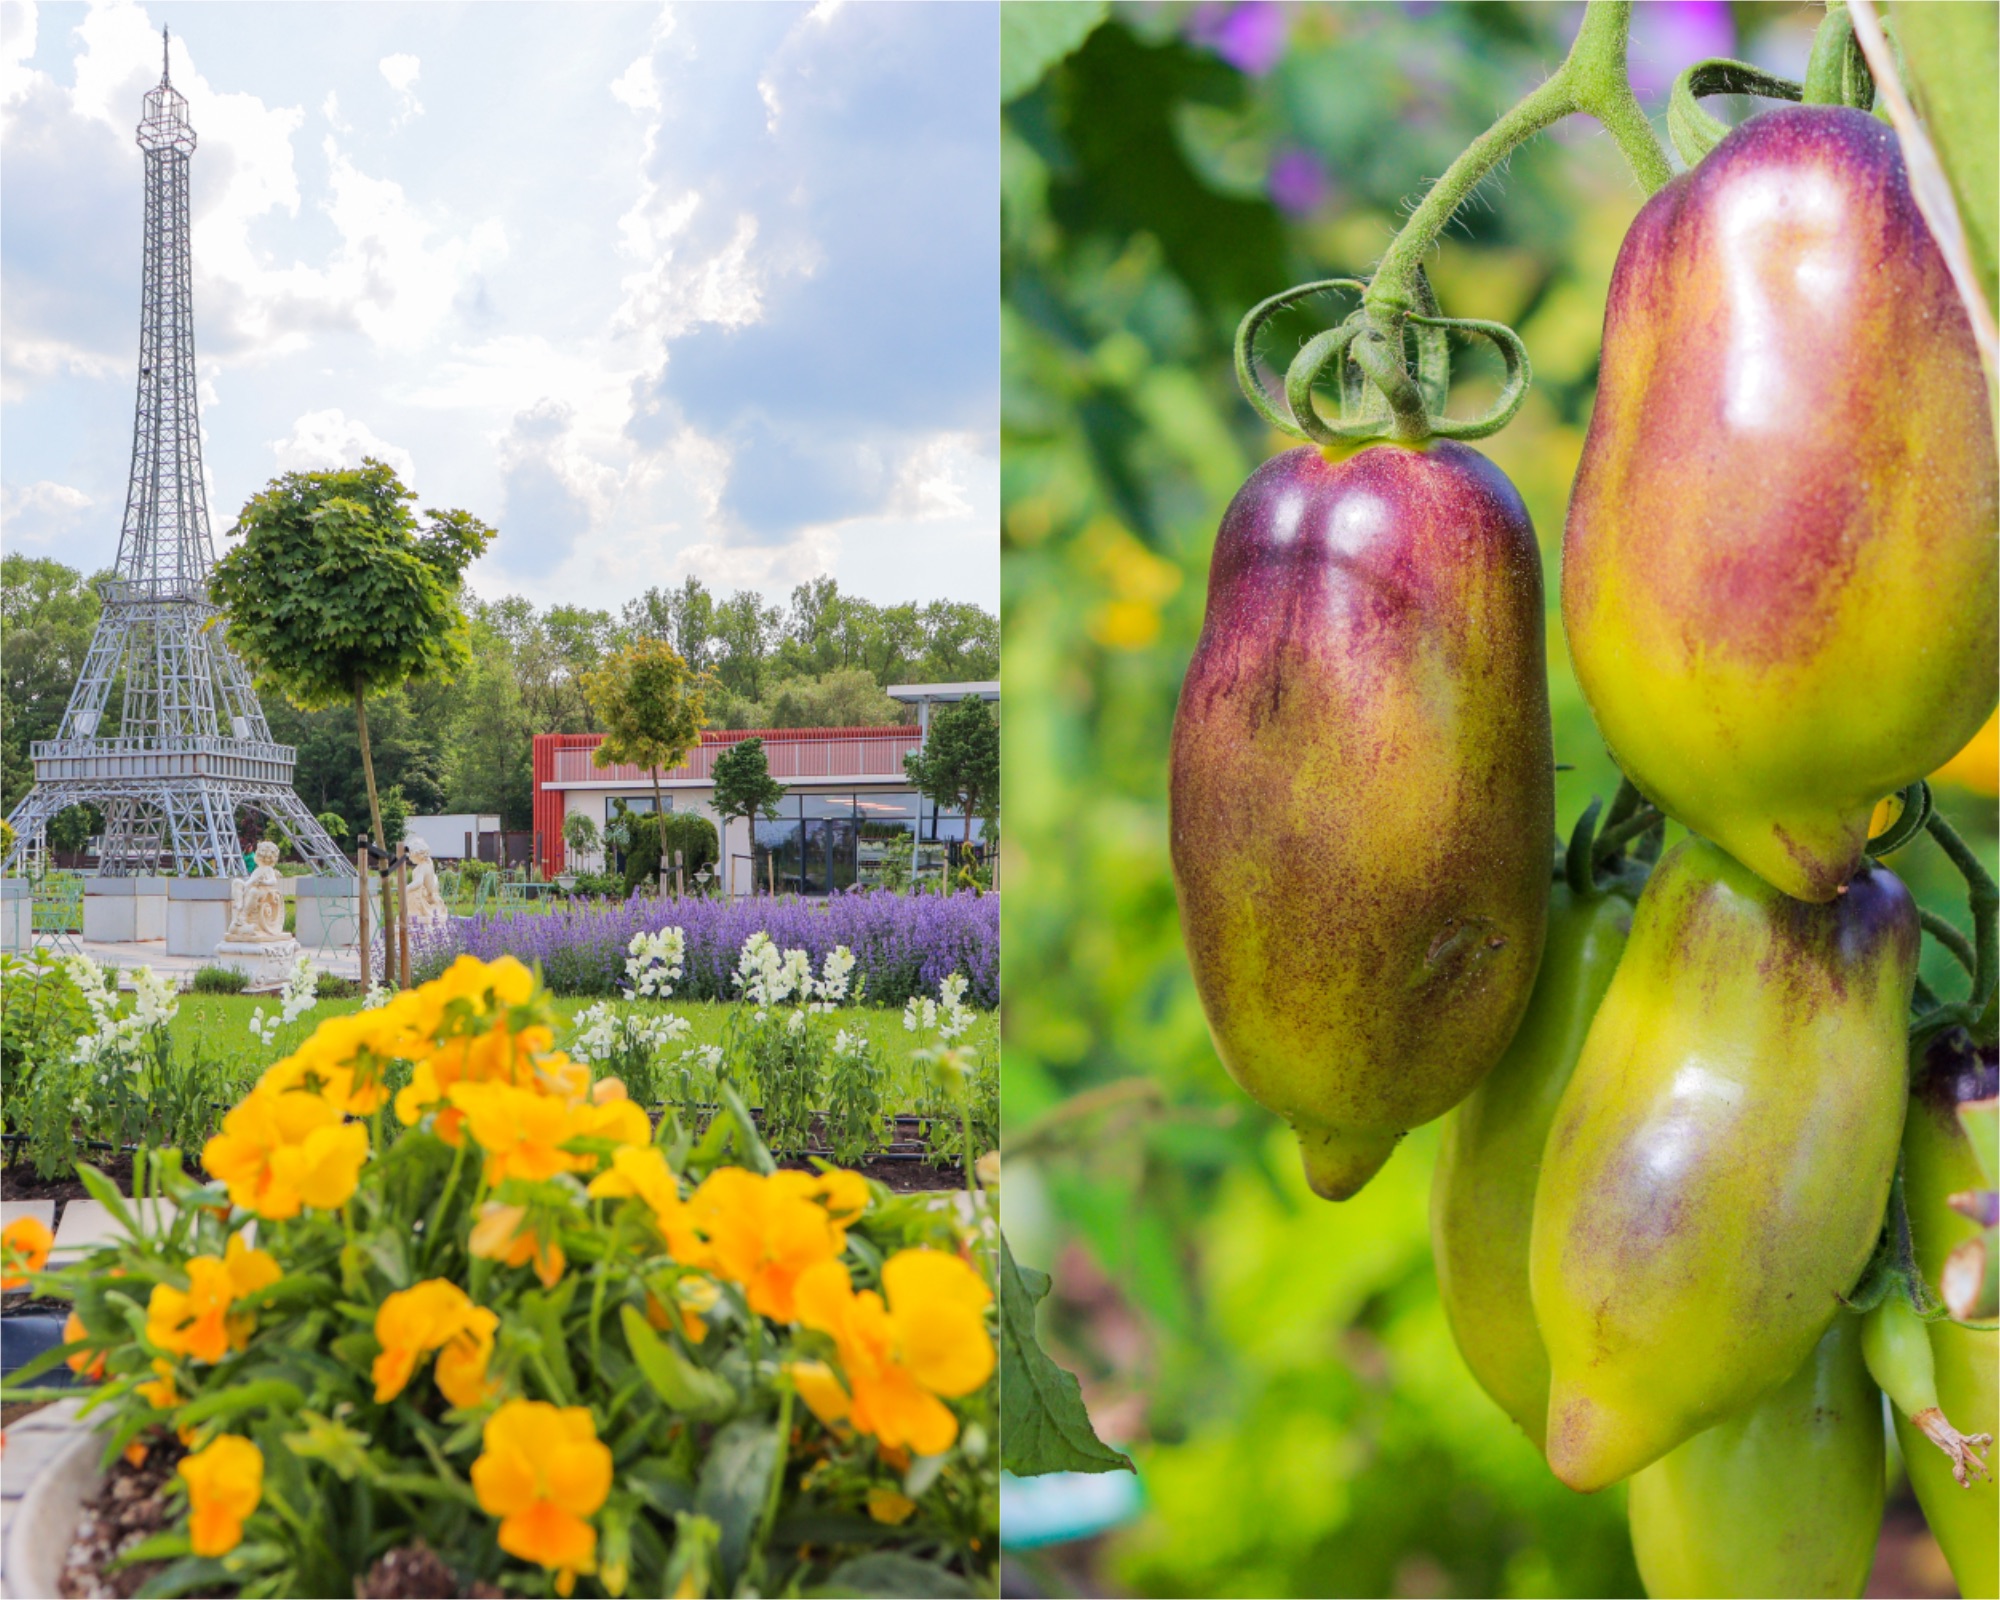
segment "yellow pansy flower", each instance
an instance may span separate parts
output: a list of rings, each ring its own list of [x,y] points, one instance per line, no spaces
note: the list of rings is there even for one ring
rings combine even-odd
[[[485,1371],[499,1319],[490,1309],[475,1306],[462,1289],[444,1279],[430,1279],[388,1296],[377,1310],[374,1332],[382,1349],[371,1366],[377,1403],[386,1403],[404,1391],[420,1362],[434,1351],[443,1351],[436,1376],[440,1388],[455,1406],[476,1405],[486,1397]]]
[[[924,1456],[940,1453],[957,1438],[958,1421],[939,1398],[965,1395],[979,1388],[993,1372],[995,1354],[984,1316],[992,1296],[981,1278],[957,1256],[920,1248],[897,1253],[882,1268],[883,1296],[870,1291],[855,1293],[844,1266],[832,1260],[809,1269],[797,1283],[798,1322],[833,1338],[845,1376],[848,1405],[845,1421],[889,1447],[906,1446]],[[824,1421],[826,1413],[802,1387],[801,1395]]]
[[[591,1180],[586,1192],[593,1198],[636,1197],[643,1201],[652,1213],[656,1225],[674,1259],[688,1265],[704,1265],[709,1254],[696,1229],[694,1215],[689,1203],[681,1198],[677,1179],[659,1148],[649,1145],[622,1147],[613,1152],[611,1168]]]
[[[206,1142],[201,1162],[207,1173],[225,1183],[233,1203],[274,1221],[296,1216],[302,1208],[337,1209],[352,1196],[368,1152],[368,1133],[361,1124],[347,1122],[338,1104],[305,1090],[271,1091],[256,1088],[224,1117],[221,1131]]]
[[[180,1463],[177,1471],[188,1487],[190,1506],[189,1532],[191,1547],[196,1556],[220,1557],[236,1547],[241,1541],[244,1520],[255,1510],[261,1499],[264,1463],[261,1451],[250,1440],[225,1433]]]
[[[472,1256],[498,1260],[513,1268],[532,1263],[536,1274],[545,1288],[552,1288],[562,1278],[567,1260],[560,1244],[552,1240],[544,1241],[535,1230],[524,1226],[528,1207],[490,1202],[481,1208],[480,1218],[471,1231],[468,1248]]]
[[[766,1177],[735,1167],[721,1167],[707,1177],[688,1201],[693,1220],[707,1238],[709,1266],[719,1275],[744,1287],[751,1310],[781,1322],[794,1321],[794,1291],[801,1274],[818,1263],[831,1262],[844,1247],[845,1233],[814,1198],[822,1186],[814,1175],[784,1171]]]
[[[215,1363],[231,1350],[244,1348],[254,1327],[254,1315],[230,1312],[235,1300],[278,1280],[283,1275],[277,1261],[265,1251],[247,1249],[240,1234],[230,1238],[223,1257],[195,1256],[185,1264],[191,1285],[184,1291],[167,1284],[155,1284],[148,1302],[146,1338],[156,1347],[207,1363]]]
[[[0,1289],[12,1290],[26,1285],[29,1275],[40,1272],[45,1265],[53,1243],[53,1236],[48,1226],[35,1217],[25,1216],[10,1222],[0,1234]]]
[[[592,1571],[597,1532],[587,1519],[600,1510],[612,1487],[612,1452],[598,1440],[588,1408],[560,1408],[543,1401],[513,1400],[501,1406],[483,1425],[483,1454],[472,1464],[471,1479],[480,1505],[488,1514],[502,1518],[497,1538],[502,1550],[554,1572],[559,1594],[571,1594],[576,1574]]]

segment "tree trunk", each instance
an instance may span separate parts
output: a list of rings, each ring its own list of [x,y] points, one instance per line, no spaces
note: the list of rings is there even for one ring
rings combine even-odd
[[[373,838],[377,848],[387,850],[372,759],[365,709],[365,686],[357,679],[354,691],[354,701],[357,717],[360,749],[370,810]]]
[[[665,899],[668,865],[664,827],[664,812],[659,769],[656,765],[651,769],[655,806],[655,836],[659,848],[656,866],[656,884],[659,897]]]

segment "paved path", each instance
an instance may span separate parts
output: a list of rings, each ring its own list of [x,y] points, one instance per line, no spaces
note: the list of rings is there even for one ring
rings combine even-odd
[[[157,974],[186,980],[203,967],[216,964],[213,958],[168,955],[164,940],[129,942],[92,941],[72,938],[57,947],[44,935],[37,938],[37,954],[46,957],[70,953],[71,946],[88,956],[101,967],[128,971],[148,966]],[[315,967],[323,973],[352,980],[359,976],[358,953],[352,948],[335,952],[316,952],[302,948],[302,952],[312,957]]]

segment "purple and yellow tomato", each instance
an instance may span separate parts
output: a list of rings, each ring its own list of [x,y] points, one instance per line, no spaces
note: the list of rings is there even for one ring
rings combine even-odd
[[[1172,853],[1189,961],[1221,1060],[1241,1086],[1292,1124],[1313,1189],[1330,1200],[1352,1196],[1384,1162],[1405,1130],[1437,1117],[1464,1097],[1506,1049],[1531,991],[1542,946],[1551,871],[1553,787],[1540,560],[1526,508],[1504,475],[1471,448],[1438,440],[1419,450],[1383,444],[1349,454],[1299,447],[1263,464],[1228,507],[1214,552],[1205,625],[1182,690],[1174,731],[1171,780]]]
[[[1866,872],[1831,906],[1789,899],[1708,842],[1688,838],[1661,859],[1640,897],[1628,942],[1551,1125],[1534,1202],[1529,1258],[1530,1294],[1552,1371],[1545,1445],[1551,1469],[1574,1489],[1595,1490],[1629,1475],[1785,1382],[1809,1355],[1872,1254],[1894,1174],[1907,1099],[1907,1011],[1916,972],[1920,925],[1909,891],[1885,868]]]
[[[1996,462],[1987,391],[1966,315],[1911,193],[1894,132],[1858,110],[1809,105],[1756,115],[1645,204],[1622,247],[1609,294],[1600,385],[1566,525],[1561,603],[1575,672],[1608,745],[1633,782],[1662,808],[1792,897],[1829,901],[1860,867],[1874,803],[1946,763],[1996,705]]]

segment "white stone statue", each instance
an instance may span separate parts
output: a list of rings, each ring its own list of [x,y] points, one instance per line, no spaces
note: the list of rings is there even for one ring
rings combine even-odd
[[[278,872],[279,846],[268,840],[257,844],[255,855],[258,865],[247,879],[232,880],[232,916],[222,942],[232,945],[274,945],[291,941],[285,929],[285,900],[282,877]]]
[[[406,843],[406,851],[410,865],[407,889],[407,916],[412,925],[441,923],[447,919],[449,912],[442,896],[437,873],[429,846],[419,838]]]

